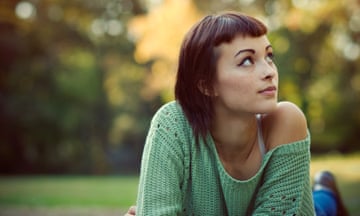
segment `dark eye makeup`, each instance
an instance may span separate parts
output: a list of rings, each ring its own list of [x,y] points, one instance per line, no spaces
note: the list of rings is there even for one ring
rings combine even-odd
[[[254,64],[254,61],[252,57],[250,56],[248,56],[243,59],[242,60],[238,65],[239,66],[243,66],[243,65],[247,66],[251,64]]]

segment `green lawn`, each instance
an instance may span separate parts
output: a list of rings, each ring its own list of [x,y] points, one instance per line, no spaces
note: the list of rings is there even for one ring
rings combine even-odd
[[[61,206],[66,207],[95,207],[118,208],[126,208],[135,203],[138,180],[138,177],[104,177],[72,176],[41,176],[39,177],[0,177],[0,205],[3,206],[28,206],[39,207],[44,206],[53,207],[57,207]]]
[[[138,180],[138,177],[108,176],[104,177],[82,176],[42,176],[20,177],[22,176],[8,177],[0,176],[0,216],[3,210],[7,208],[17,208],[21,209],[28,208],[36,208],[69,209],[75,208],[96,209],[126,209],[135,203]],[[346,204],[352,215],[360,214],[360,154],[355,154],[344,157],[338,155],[313,157],[311,168],[311,176],[317,171],[326,169],[334,172],[338,180],[338,184],[344,198]]]

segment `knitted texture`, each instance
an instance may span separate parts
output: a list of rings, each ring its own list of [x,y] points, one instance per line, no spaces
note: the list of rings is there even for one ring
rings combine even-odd
[[[310,158],[310,136],[303,140],[288,144],[282,145],[266,153],[261,166],[256,175],[249,179],[242,181],[232,178],[225,170],[217,154],[215,144],[209,134],[206,144],[202,139],[197,145],[192,130],[179,104],[174,101],[163,106],[153,117],[143,152],[137,201],[137,215],[266,215],[314,215],[314,210],[311,192],[309,172]]]

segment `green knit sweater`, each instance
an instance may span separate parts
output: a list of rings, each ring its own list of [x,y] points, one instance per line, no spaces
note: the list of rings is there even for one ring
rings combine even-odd
[[[225,170],[217,154],[213,140],[209,134],[206,145],[203,140],[197,145],[191,128],[179,104],[174,101],[163,106],[155,115],[151,123],[150,129],[147,137],[143,154],[138,194],[137,203],[137,215],[199,215],[203,216],[218,215],[314,215],[314,210],[309,177],[310,153],[309,149],[310,143],[310,136],[303,140],[288,144],[282,145],[266,153],[263,159],[261,167],[257,174],[248,180],[242,181],[232,178]]]

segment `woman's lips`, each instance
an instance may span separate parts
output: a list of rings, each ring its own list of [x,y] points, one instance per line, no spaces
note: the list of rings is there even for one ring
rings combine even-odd
[[[275,86],[271,86],[269,87],[268,87],[264,89],[259,91],[260,94],[268,96],[274,96],[276,94],[276,90],[277,90]]]

